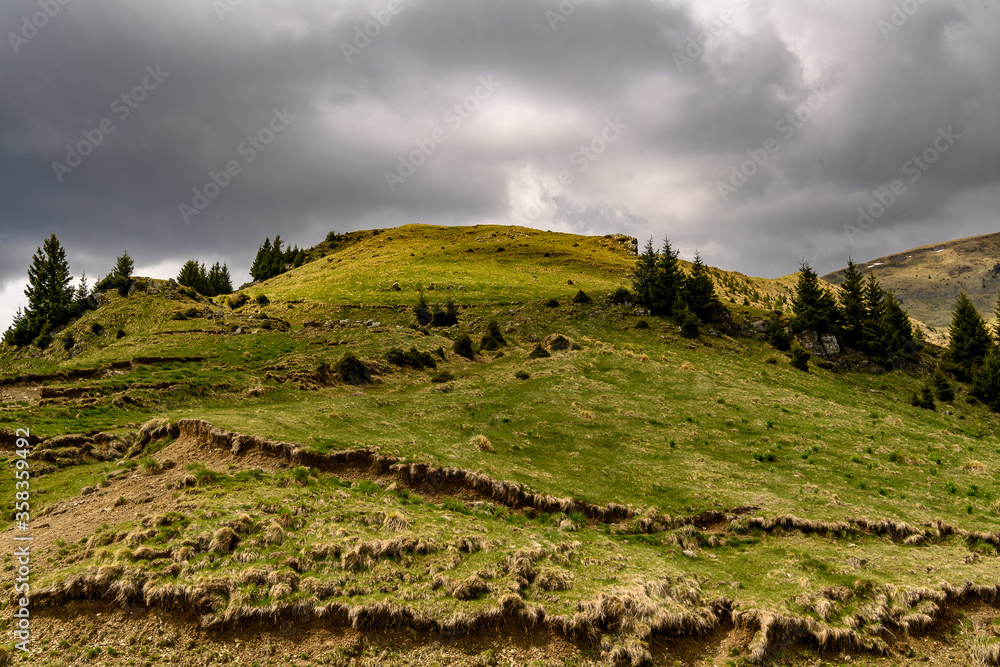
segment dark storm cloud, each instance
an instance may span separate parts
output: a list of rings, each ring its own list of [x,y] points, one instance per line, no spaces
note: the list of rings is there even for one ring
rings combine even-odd
[[[671,238],[688,258],[699,247],[707,262],[757,275],[790,274],[803,257],[823,270],[923,243],[995,230],[999,173],[997,120],[1000,97],[999,11],[995,2],[857,1],[798,4],[747,0],[680,2],[413,0],[359,2],[190,0],[163,4],[102,0],[16,0],[0,7],[0,174],[0,321],[16,307],[30,254],[51,231],[66,245],[74,272],[102,275],[126,246],[141,269],[167,277],[188,257],[228,262],[238,283],[265,235],[309,246],[330,231],[420,222],[444,224],[519,223],[549,229]],[[844,230],[899,180],[907,187],[862,234]],[[959,137],[911,182],[905,166],[932,148],[940,130]],[[78,162],[66,149],[100,141]]]

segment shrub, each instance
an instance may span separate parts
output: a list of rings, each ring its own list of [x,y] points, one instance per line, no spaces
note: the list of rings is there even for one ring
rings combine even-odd
[[[437,373],[430,378],[433,383],[447,383],[452,381],[456,378],[450,371],[442,370]]]
[[[481,341],[480,348],[483,350],[493,351],[503,347],[507,346],[507,342],[500,331],[499,327],[495,320],[490,320],[486,332]]]
[[[560,304],[558,300],[554,298],[551,298],[544,303],[545,306],[551,308],[559,307]]]
[[[260,294],[255,297],[255,302],[260,306],[265,306],[270,304],[270,300],[263,294]]]
[[[180,312],[176,312],[171,316],[171,320],[177,321],[186,320],[188,319],[186,315]]]
[[[561,351],[569,349],[570,345],[568,339],[561,335],[557,335],[551,342],[550,345],[550,349],[554,351]]]
[[[647,321],[643,319],[640,319],[637,323],[635,327],[637,329],[643,330],[644,329],[650,329],[649,325]]]
[[[681,312],[680,319],[680,332],[682,337],[690,339],[698,338],[700,334],[699,325],[699,321],[696,315],[689,310],[685,309]]]
[[[759,462],[774,462],[778,459],[775,454],[769,451],[765,452],[754,452],[752,455],[754,459]]]
[[[388,362],[403,367],[409,367],[417,369],[432,368],[436,368],[436,363],[430,353],[418,351],[415,347],[411,347],[408,351],[404,351],[400,348],[391,349],[386,356]]]
[[[533,359],[550,357],[551,355],[545,348],[538,344],[532,351],[529,355],[529,358]]]
[[[453,345],[453,351],[457,354],[468,359],[473,360],[475,356],[475,352],[473,348],[473,344],[471,338],[463,332],[455,341]]]
[[[443,310],[440,305],[435,305],[431,319],[431,326],[442,327],[452,326],[458,324],[458,310],[456,305],[452,299],[448,299]]]
[[[75,345],[75,341],[73,335],[71,331],[67,331],[63,336],[61,340],[62,344],[64,350],[68,351],[72,349]]]
[[[524,381],[530,379],[530,373],[522,370],[515,373],[515,378]]]
[[[619,287],[609,295],[608,300],[615,305],[624,305],[633,302],[634,298],[631,292],[626,287]]]
[[[116,338],[119,339],[123,338],[126,334],[126,333],[123,329],[119,329],[116,334]]]
[[[591,303],[592,299],[581,289],[573,298],[573,303],[583,304],[587,304]]]
[[[332,369],[339,374],[343,382],[354,385],[361,385],[371,383],[371,376],[368,367],[351,352],[347,352],[336,364]]]
[[[934,395],[930,387],[925,385],[918,391],[912,392],[910,399],[910,404],[913,406],[935,411],[935,404]]]
[[[797,343],[794,343],[791,348],[791,365],[796,368],[803,371],[808,372],[808,363],[811,355],[807,350]]]
[[[935,396],[939,401],[947,403],[953,401],[955,397],[955,392],[947,378],[940,368],[935,371],[932,381]]]
[[[199,309],[195,308],[196,307],[192,307],[185,310],[184,315],[188,318],[195,318],[199,317],[201,313],[200,313]]]
[[[101,335],[104,330],[101,324],[97,322],[92,322],[90,329],[94,335]]]

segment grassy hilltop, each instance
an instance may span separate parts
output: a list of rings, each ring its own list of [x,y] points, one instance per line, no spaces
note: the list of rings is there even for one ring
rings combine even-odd
[[[0,435],[7,469],[14,470],[14,428],[31,428],[34,664],[318,664],[658,664],[966,664],[997,655],[1000,444],[995,415],[971,400],[961,384],[955,400],[932,411],[908,404],[938,352],[930,347],[911,368],[877,375],[814,362],[805,374],[753,333],[755,323],[791,299],[794,276],[774,282],[713,269],[717,291],[734,315],[729,334],[703,328],[699,339],[681,338],[677,325],[604,300],[627,280],[635,259],[619,241],[508,227],[411,227],[347,234],[315,246],[304,266],[245,290],[245,305],[188,294],[165,281],[141,280],[130,297],[109,293],[104,304],[73,323],[73,356],[56,342],[47,350],[0,348]],[[460,318],[456,327],[410,328],[420,294],[432,305],[454,299]],[[508,344],[464,358],[453,349],[465,332],[478,346],[492,319]],[[371,381],[355,384],[344,357],[359,359]],[[4,498],[16,492],[11,474],[0,477]],[[9,508],[4,535],[17,534]],[[573,301],[582,289],[592,302]]]
[[[979,310],[988,320],[993,319],[1000,287],[1000,232],[919,247],[859,264],[862,273],[874,272],[885,289],[893,291],[912,317],[936,329],[946,331],[951,321],[951,313],[959,292],[964,290]],[[839,285],[843,280],[843,269],[824,276],[825,280]]]

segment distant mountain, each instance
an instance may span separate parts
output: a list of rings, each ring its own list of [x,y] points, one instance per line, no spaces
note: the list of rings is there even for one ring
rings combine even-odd
[[[924,246],[857,264],[863,273],[874,272],[883,287],[893,291],[911,316],[936,329],[945,329],[950,325],[952,309],[960,291],[964,290],[987,320],[993,319],[1000,285],[1000,232]],[[828,281],[837,285],[842,284],[844,269],[823,276]]]

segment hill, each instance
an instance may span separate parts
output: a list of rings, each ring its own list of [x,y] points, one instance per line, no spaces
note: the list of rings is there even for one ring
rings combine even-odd
[[[634,258],[618,240],[503,228],[404,228],[353,234],[316,245],[310,263],[245,290],[247,302],[195,296],[166,281],[142,280],[128,297],[113,293],[71,325],[72,345],[17,351],[0,346],[0,455],[11,474],[0,477],[0,494],[15,499],[17,460],[28,460],[30,520],[25,531],[10,504],[3,537],[32,536],[31,664],[394,664],[816,664],[827,657],[886,665],[924,659],[935,664],[966,664],[995,650],[1000,493],[994,475],[1000,463],[996,418],[957,384],[957,398],[933,411],[909,405],[937,351],[930,348],[909,372],[865,373],[814,362],[804,374],[752,332],[766,305],[781,305],[790,284],[712,270],[734,313],[731,335],[704,327],[699,339],[682,339],[676,325],[603,299],[623,283]],[[450,327],[415,327],[411,311],[421,293],[434,304],[454,295],[460,323]],[[495,351],[478,347],[493,319],[507,343]],[[455,343],[464,332],[478,344],[472,359],[456,353]],[[0,629],[12,632],[17,595],[10,595]],[[593,297],[590,303],[573,302],[580,287]]]
[[[1000,287],[1000,232],[924,246],[861,263],[859,267],[862,273],[874,272],[884,288],[892,290],[912,317],[936,329],[946,331],[950,324],[952,311],[959,292],[964,290],[986,319],[993,319]],[[838,285],[843,281],[843,269],[824,276],[825,280]]]

